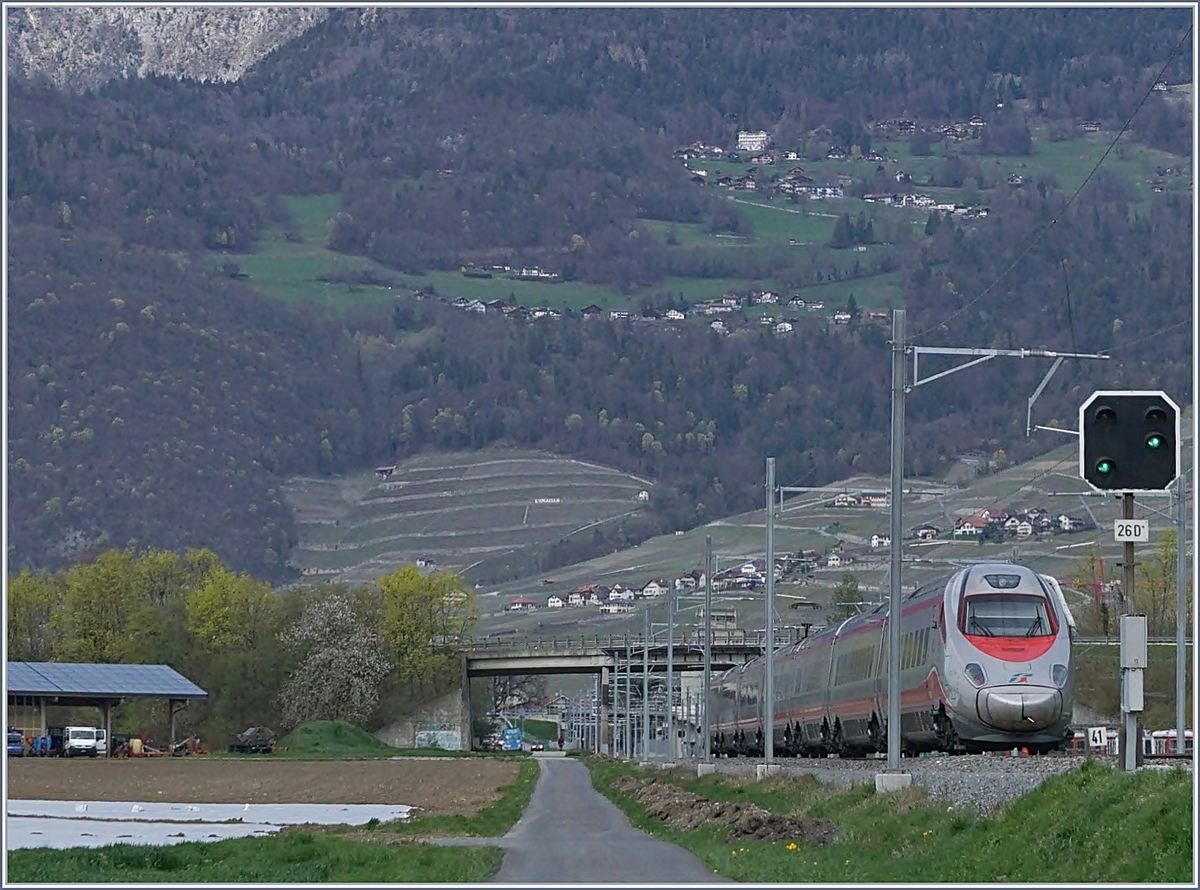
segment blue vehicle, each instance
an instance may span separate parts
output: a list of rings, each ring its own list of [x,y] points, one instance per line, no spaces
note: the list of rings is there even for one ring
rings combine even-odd
[[[24,736],[21,730],[16,728],[10,727],[8,730],[7,751],[9,757],[23,757],[25,752],[25,743]]]
[[[506,751],[522,751],[523,735],[521,728],[507,728],[502,731],[502,749]]]

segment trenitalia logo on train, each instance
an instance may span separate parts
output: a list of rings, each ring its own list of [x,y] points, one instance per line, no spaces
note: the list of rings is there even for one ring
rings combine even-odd
[[[1067,742],[1073,707],[1071,637],[1074,622],[1057,581],[1018,564],[977,564],[918,589],[903,599],[901,613],[901,747],[906,754],[934,751],[966,753],[1024,747],[1035,753],[1059,749]],[[886,603],[774,653],[774,751],[794,756],[817,756],[834,753],[855,757],[887,750],[887,677],[890,606]],[[764,657],[715,677],[710,690],[714,713],[710,731],[714,754],[761,756],[764,749]]]

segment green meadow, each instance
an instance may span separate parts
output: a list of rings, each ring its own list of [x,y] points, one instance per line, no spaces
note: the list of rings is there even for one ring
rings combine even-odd
[[[577,311],[592,303],[606,309],[639,310],[643,304],[681,297],[692,303],[750,289],[783,290],[783,284],[773,280],[670,278],[625,294],[613,287],[574,282],[548,283],[516,281],[504,278],[467,278],[458,271],[431,271],[419,276],[403,274],[367,259],[337,253],[325,247],[330,224],[339,207],[338,195],[287,196],[292,222],[288,229],[275,224],[264,229],[253,253],[222,258],[222,262],[234,262],[248,278],[247,283],[271,297],[287,301],[305,301],[337,315],[358,305],[392,301],[419,287],[440,297],[514,301],[528,307],[544,306]],[[937,145],[929,157],[914,157],[906,140],[888,140],[876,147],[891,160],[881,163],[862,160],[783,161],[759,172],[780,177],[798,165],[817,183],[834,182],[840,173],[867,178],[881,166],[889,178],[901,170],[913,176],[914,188],[947,202],[984,201],[1008,186],[1008,177],[1019,174],[1031,188],[1041,176],[1052,176],[1058,188],[1072,195],[1108,150],[1104,166],[1133,185],[1136,206],[1149,202],[1156,167],[1181,166],[1181,158],[1122,139],[1109,151],[1114,133],[1090,133],[1056,141],[1045,129],[1033,127],[1033,154],[1022,158],[972,154],[973,143]],[[866,252],[838,251],[835,261],[844,274],[870,258],[875,250],[901,250],[922,232],[927,210],[890,208],[850,198],[839,200],[798,200],[756,192],[720,193],[752,222],[752,235],[709,234],[702,225],[643,219],[639,224],[674,250],[705,248],[726,251],[792,250],[802,254],[825,251],[822,262],[829,263],[828,243],[838,215],[864,213],[876,220],[877,237],[889,230],[897,245],[873,244]],[[843,306],[851,293],[865,310],[883,310],[900,304],[902,294],[897,274],[891,273],[805,288],[804,298],[825,301],[828,310]],[[922,185],[950,156],[961,155],[979,167],[985,190],[972,178],[960,190]],[[711,181],[721,174],[742,175],[750,163],[696,160],[692,166],[709,172]],[[1166,189],[1187,189],[1189,176],[1163,178]]]

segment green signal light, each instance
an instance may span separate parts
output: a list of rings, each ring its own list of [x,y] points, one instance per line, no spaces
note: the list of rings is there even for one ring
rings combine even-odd
[[[1147,447],[1153,450],[1161,449],[1165,444],[1165,439],[1161,434],[1153,433],[1146,437],[1145,443]]]
[[[1096,463],[1096,472],[1103,476],[1108,476],[1114,471],[1114,465],[1112,461],[1107,459],[1102,459]]]

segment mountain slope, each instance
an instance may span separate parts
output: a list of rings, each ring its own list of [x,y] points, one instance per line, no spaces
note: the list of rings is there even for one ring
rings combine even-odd
[[[161,76],[220,82],[236,81],[251,67],[275,49],[298,36],[328,16],[324,8],[280,7],[149,7],[98,6],[94,7],[18,7],[7,10],[9,75],[48,82],[60,88],[78,91],[95,88],[113,78]]]

